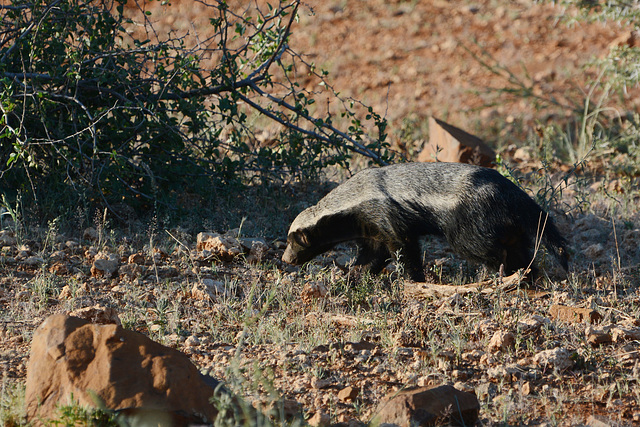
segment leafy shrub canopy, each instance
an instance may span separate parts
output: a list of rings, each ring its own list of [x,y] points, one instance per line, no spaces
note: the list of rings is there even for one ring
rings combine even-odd
[[[341,99],[324,80],[326,76],[286,44],[300,4],[296,1],[281,1],[275,6],[235,13],[227,2],[210,0],[206,4],[213,36],[205,42],[190,46],[185,36],[158,35],[138,4],[121,0],[28,0],[14,0],[2,10],[3,37],[0,41],[0,121],[1,193],[25,194],[34,200],[53,190],[57,200],[75,203],[81,199],[108,205],[124,200],[138,209],[157,202],[160,194],[190,191],[201,192],[212,185],[257,180],[261,182],[314,177],[324,166],[335,164],[346,166],[355,152],[381,165],[389,161],[385,120],[367,107],[364,119],[357,116],[354,106],[363,107],[354,101]],[[322,82],[323,94],[311,93],[296,82],[298,65],[302,63],[310,76]],[[278,129],[270,144],[257,142],[253,116]],[[315,109],[316,95],[332,98],[339,111],[320,113]],[[132,38],[129,31],[142,22],[148,39]],[[344,133],[333,124],[336,114],[350,127]],[[202,67],[204,57],[214,58],[215,67]]]

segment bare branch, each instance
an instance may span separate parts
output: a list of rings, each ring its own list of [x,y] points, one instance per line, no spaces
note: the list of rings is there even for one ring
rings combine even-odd
[[[377,154],[367,148],[344,132],[339,130],[323,121],[319,126],[324,129],[337,136],[344,141],[349,143],[353,146],[353,150],[358,153],[370,158],[382,165],[388,164]],[[255,84],[251,87],[255,92],[268,99],[274,103],[283,107],[295,113],[316,126],[318,126],[318,120],[315,118],[307,114],[302,112],[297,108],[282,99],[265,92]],[[331,142],[331,140],[311,131],[310,136],[314,136],[327,142]]]
[[[286,127],[308,136],[322,141],[334,147],[337,145],[336,140],[321,134],[303,128],[279,117],[278,115],[256,103],[243,94],[238,94],[241,99],[257,111]],[[344,133],[331,126],[324,123],[321,127],[336,135],[342,140],[351,144],[350,150],[369,158],[381,165],[388,164],[379,155],[365,147]],[[302,114],[289,104],[282,100],[260,91],[271,100],[276,103],[299,114],[308,121],[315,124],[318,121],[307,115]]]

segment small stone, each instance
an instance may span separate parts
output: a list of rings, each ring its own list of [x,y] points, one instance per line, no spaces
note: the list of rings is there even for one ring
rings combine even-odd
[[[336,382],[330,379],[320,379],[316,377],[314,377],[311,382],[312,387],[315,389],[324,389],[333,386]]]
[[[96,305],[91,307],[87,307],[72,311],[68,315],[89,321],[89,323],[106,325],[110,324],[121,325],[121,321],[117,312],[114,308],[100,305]]]
[[[598,243],[587,246],[582,252],[586,257],[593,260],[597,260],[598,259],[603,255],[604,251],[604,247],[601,243]]]
[[[456,359],[456,355],[453,351],[444,349],[440,351],[437,355],[438,358],[449,361],[452,361]]]
[[[83,233],[83,239],[94,242],[98,240],[98,233],[96,229],[92,227],[88,227],[90,228],[85,229]]]
[[[64,261],[67,257],[65,252],[60,250],[53,252],[49,257],[49,261],[53,263]]]
[[[209,300],[213,301],[222,296],[226,296],[229,292],[224,282],[211,279],[207,278],[203,278],[200,282],[196,283],[192,286],[191,293],[191,297],[198,300]]]
[[[243,252],[241,245],[237,238],[227,235],[221,235],[217,233],[210,233],[200,232],[197,237],[197,242],[196,249],[199,251],[209,251],[211,255],[219,258],[224,261],[230,261]]]
[[[530,382],[527,381],[522,384],[520,388],[520,392],[522,396],[527,396],[531,394],[531,386]]]
[[[538,353],[534,356],[534,361],[539,367],[544,368],[550,367],[562,371],[574,367],[574,362],[571,358],[571,352],[564,348],[559,347],[554,349],[542,351]]]
[[[392,393],[383,398],[376,410],[372,425],[379,425],[385,424],[403,426],[444,425],[450,424],[463,425],[474,425],[477,421],[480,407],[478,399],[474,394],[461,391],[449,385],[440,385],[442,386],[430,387],[410,388]]]
[[[65,285],[62,289],[59,295],[59,299],[66,299],[88,295],[89,289],[86,283],[81,283],[80,285],[75,287],[75,288],[70,285]]]
[[[358,342],[347,342],[344,346],[344,350],[347,351],[354,352],[371,351],[377,348],[377,346],[375,343],[367,341],[360,341]]]
[[[497,331],[493,336],[490,341],[488,345],[489,351],[496,353],[500,351],[504,352],[515,347],[515,336],[513,333],[506,331]]]
[[[610,419],[604,416],[596,415],[590,415],[586,421],[585,426],[590,427],[621,427],[621,424]]]
[[[313,427],[326,427],[330,425],[331,420],[329,415],[321,411],[318,411],[310,418],[307,421],[308,424]]]
[[[497,386],[493,383],[485,380],[476,387],[475,393],[481,401],[486,401],[495,397],[497,393]]]
[[[486,353],[481,356],[479,361],[480,365],[491,366],[495,365],[496,361],[496,357],[489,353]]]
[[[57,275],[64,275],[68,273],[69,272],[67,264],[63,262],[57,262],[52,264],[49,268],[49,272],[54,274]]]
[[[520,366],[516,364],[511,363],[506,365],[499,365],[494,368],[490,368],[487,370],[487,374],[492,380],[499,381],[505,381],[509,382],[516,381],[522,376],[523,370]]]
[[[534,315],[518,321],[518,327],[524,334],[530,333],[534,333],[540,330],[543,325],[549,323],[549,319],[543,317],[538,315]]]
[[[360,391],[360,389],[356,387],[348,386],[338,392],[338,399],[339,399],[344,402],[353,401],[354,401]]]
[[[128,264],[136,264],[141,265],[145,264],[145,258],[144,254],[140,253],[136,253],[130,255],[127,260]]]
[[[85,251],[84,254],[84,255],[87,260],[91,260],[95,258],[97,254],[97,249],[93,247],[91,247]]]
[[[115,275],[118,270],[118,266],[119,262],[118,257],[114,254],[109,254],[99,253],[95,255],[94,260],[92,264],[91,271],[92,276],[98,278],[111,278]]]
[[[612,336],[610,332],[604,329],[597,329],[590,326],[586,328],[585,333],[588,342],[594,347],[596,347],[606,343],[611,343],[613,340]]]
[[[133,280],[137,278],[142,276],[145,270],[142,266],[136,263],[129,263],[119,267],[118,272],[119,276],[122,277],[128,278],[129,280]]]
[[[321,282],[313,282],[307,282],[304,287],[301,293],[301,297],[302,301],[306,304],[310,304],[315,300],[325,298],[328,292],[327,287]]]
[[[515,162],[522,163],[527,163],[531,161],[535,153],[533,147],[526,146],[524,147],[518,147],[515,151],[512,157]]]
[[[631,340],[640,340],[640,327],[634,327],[636,328],[624,326],[619,325],[611,329],[612,342],[619,342]]]
[[[462,354],[462,360],[469,362],[474,362],[479,360],[485,353],[484,351],[477,349],[476,349],[469,352],[466,352]]]
[[[511,375],[504,365],[499,365],[497,366],[488,368],[486,372],[489,380],[496,382],[500,382],[505,381],[510,382],[511,378]]]
[[[587,322],[592,323],[597,323],[603,318],[597,311],[585,308],[574,307],[555,304],[549,308],[549,314],[555,319],[561,321],[572,323],[583,323]]]
[[[169,266],[165,265],[163,266],[158,266],[153,269],[152,272],[156,274],[158,278],[167,278],[176,277],[180,274],[177,268],[173,266]]]
[[[192,335],[185,340],[184,345],[187,347],[195,347],[200,345],[200,341],[199,340],[196,336]]]
[[[436,161],[466,163],[488,166],[495,160],[495,152],[483,141],[479,138],[470,134],[465,131],[433,117],[429,117],[429,141],[423,148],[418,157],[418,161],[423,162],[431,162]],[[446,49],[445,44],[440,47]]]
[[[265,252],[269,248],[265,240],[261,238],[253,238],[243,237],[237,239],[240,244],[246,252],[250,252],[255,246],[255,251],[259,251],[261,250]]]
[[[458,381],[454,384],[454,388],[461,391],[469,393],[475,393],[473,386],[468,383],[460,381]]]
[[[23,264],[35,267],[39,266],[43,264],[44,264],[44,260],[42,257],[38,256],[31,256],[26,258],[23,262]]]

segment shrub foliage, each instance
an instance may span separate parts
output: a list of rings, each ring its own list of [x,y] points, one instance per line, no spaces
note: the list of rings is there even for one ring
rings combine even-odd
[[[353,100],[342,100],[325,81],[326,75],[288,45],[288,39],[300,4],[294,0],[237,11],[224,0],[208,0],[205,4],[211,26],[208,40],[191,43],[186,35],[161,34],[153,28],[143,3],[121,0],[13,0],[0,8],[2,24],[0,43],[0,144],[2,192],[22,193],[36,200],[54,189],[63,198],[99,201],[107,205],[124,200],[138,207],[157,202],[162,196],[174,192],[197,191],[222,183],[252,180],[267,181],[312,177],[329,164],[347,165],[356,152],[381,165],[389,161],[385,119]],[[320,92],[305,91],[298,82],[300,69],[319,83]],[[257,124],[276,130],[267,144],[255,136]],[[315,104],[317,99],[331,99],[330,106],[322,114]],[[341,131],[333,121],[336,116],[348,129]],[[135,29],[144,28],[145,37],[133,36]]]

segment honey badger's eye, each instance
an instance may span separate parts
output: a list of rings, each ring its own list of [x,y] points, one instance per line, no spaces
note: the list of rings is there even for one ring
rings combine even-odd
[[[293,234],[293,238],[296,243],[301,246],[306,247],[310,246],[310,245],[307,234],[302,231],[298,231]]]

